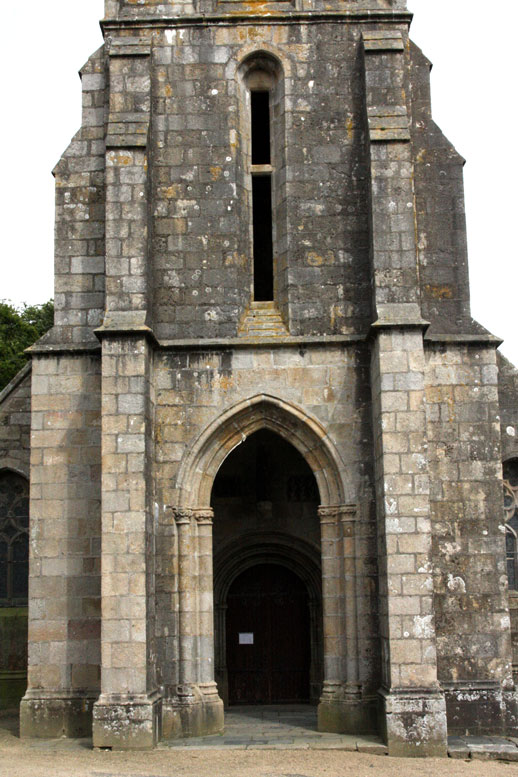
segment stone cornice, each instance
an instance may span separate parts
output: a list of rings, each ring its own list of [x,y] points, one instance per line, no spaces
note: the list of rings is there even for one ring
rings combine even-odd
[[[98,354],[102,351],[99,343],[93,342],[71,343],[69,342],[63,343],[42,343],[41,345],[39,341],[32,346],[26,349],[25,352],[32,356],[78,355],[89,354]]]
[[[498,348],[504,341],[496,336],[489,333],[485,334],[426,334],[424,338],[425,344],[440,344],[440,343],[453,345],[457,344],[462,345],[469,345],[484,346],[494,348]]]
[[[184,339],[159,341],[159,348],[166,350],[202,350],[225,349],[230,350],[242,348],[255,348],[296,347],[302,348],[314,346],[339,345],[349,346],[365,342],[368,336],[364,334],[355,334],[353,335],[304,336],[254,337],[200,339]]]
[[[158,346],[159,344],[152,329],[146,325],[136,326],[128,326],[128,327],[113,325],[102,326],[94,330],[94,333],[100,342],[107,339],[116,339],[122,337],[131,338],[144,337],[154,347]]]
[[[217,25],[221,26],[250,25],[256,26],[283,25],[306,23],[328,23],[339,22],[364,24],[373,23],[396,23],[410,25],[414,14],[407,11],[369,10],[371,11],[285,11],[259,15],[240,11],[222,14],[195,14],[187,16],[165,17],[143,17],[132,19],[105,19],[100,22],[104,37],[108,37],[111,33],[121,29],[168,29],[177,27]]]
[[[188,351],[227,350],[263,348],[300,348],[335,346],[352,347],[368,342],[369,334],[334,335],[239,338],[207,338],[168,340],[158,340],[149,327],[127,329],[121,328],[105,328],[101,327],[94,331],[99,340],[122,337],[146,337],[152,346],[158,350],[171,351]],[[425,347],[438,344],[483,346],[496,349],[504,341],[492,334],[434,334],[426,333],[424,337]],[[101,352],[101,345],[92,341],[82,343],[37,343],[26,350],[27,354],[39,356],[97,354]],[[412,324],[402,322],[393,324],[389,327],[385,325],[373,325],[373,331],[389,328],[425,328],[425,322]]]

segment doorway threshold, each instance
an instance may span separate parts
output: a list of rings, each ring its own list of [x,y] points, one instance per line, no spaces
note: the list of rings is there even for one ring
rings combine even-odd
[[[307,704],[282,705],[232,706],[225,711],[225,729],[222,735],[162,741],[158,747],[186,750],[224,750],[228,749],[241,750],[339,750],[385,755],[388,749],[378,737],[369,735],[349,735],[317,732],[317,707]]]

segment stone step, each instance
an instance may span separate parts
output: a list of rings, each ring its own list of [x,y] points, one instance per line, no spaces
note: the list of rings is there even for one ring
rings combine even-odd
[[[239,328],[239,335],[246,337],[264,337],[287,336],[288,332],[276,307],[274,302],[252,302],[243,319]]]

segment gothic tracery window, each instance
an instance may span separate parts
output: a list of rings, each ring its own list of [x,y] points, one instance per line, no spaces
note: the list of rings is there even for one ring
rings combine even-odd
[[[26,478],[11,471],[0,472],[0,605],[7,606],[26,604],[28,595],[28,551],[29,529],[29,486]]]
[[[518,591],[518,460],[514,459],[504,464],[504,499],[506,551],[507,570],[509,590]]]

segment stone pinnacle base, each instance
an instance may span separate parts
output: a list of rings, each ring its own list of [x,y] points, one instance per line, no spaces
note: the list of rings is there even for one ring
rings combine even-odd
[[[150,696],[142,695],[102,695],[94,706],[92,731],[93,735],[93,747],[108,748],[116,750],[143,750],[155,747],[160,737],[161,699],[157,693]]]
[[[20,704],[20,738],[42,738],[46,739],[66,737],[73,738],[82,738],[91,736],[92,724],[92,708],[96,698],[83,695],[62,695],[47,693],[40,691],[34,692],[28,691]]]
[[[428,689],[395,689],[388,691],[382,689],[379,693],[381,698],[380,713],[380,731],[387,744],[389,756],[406,757],[447,757],[447,726],[445,698],[442,692]]]
[[[217,691],[216,683],[198,684],[199,685],[180,686],[175,697],[169,700],[165,699],[162,706],[162,733],[164,739],[168,739],[203,736],[222,733],[224,729],[224,705]]]

